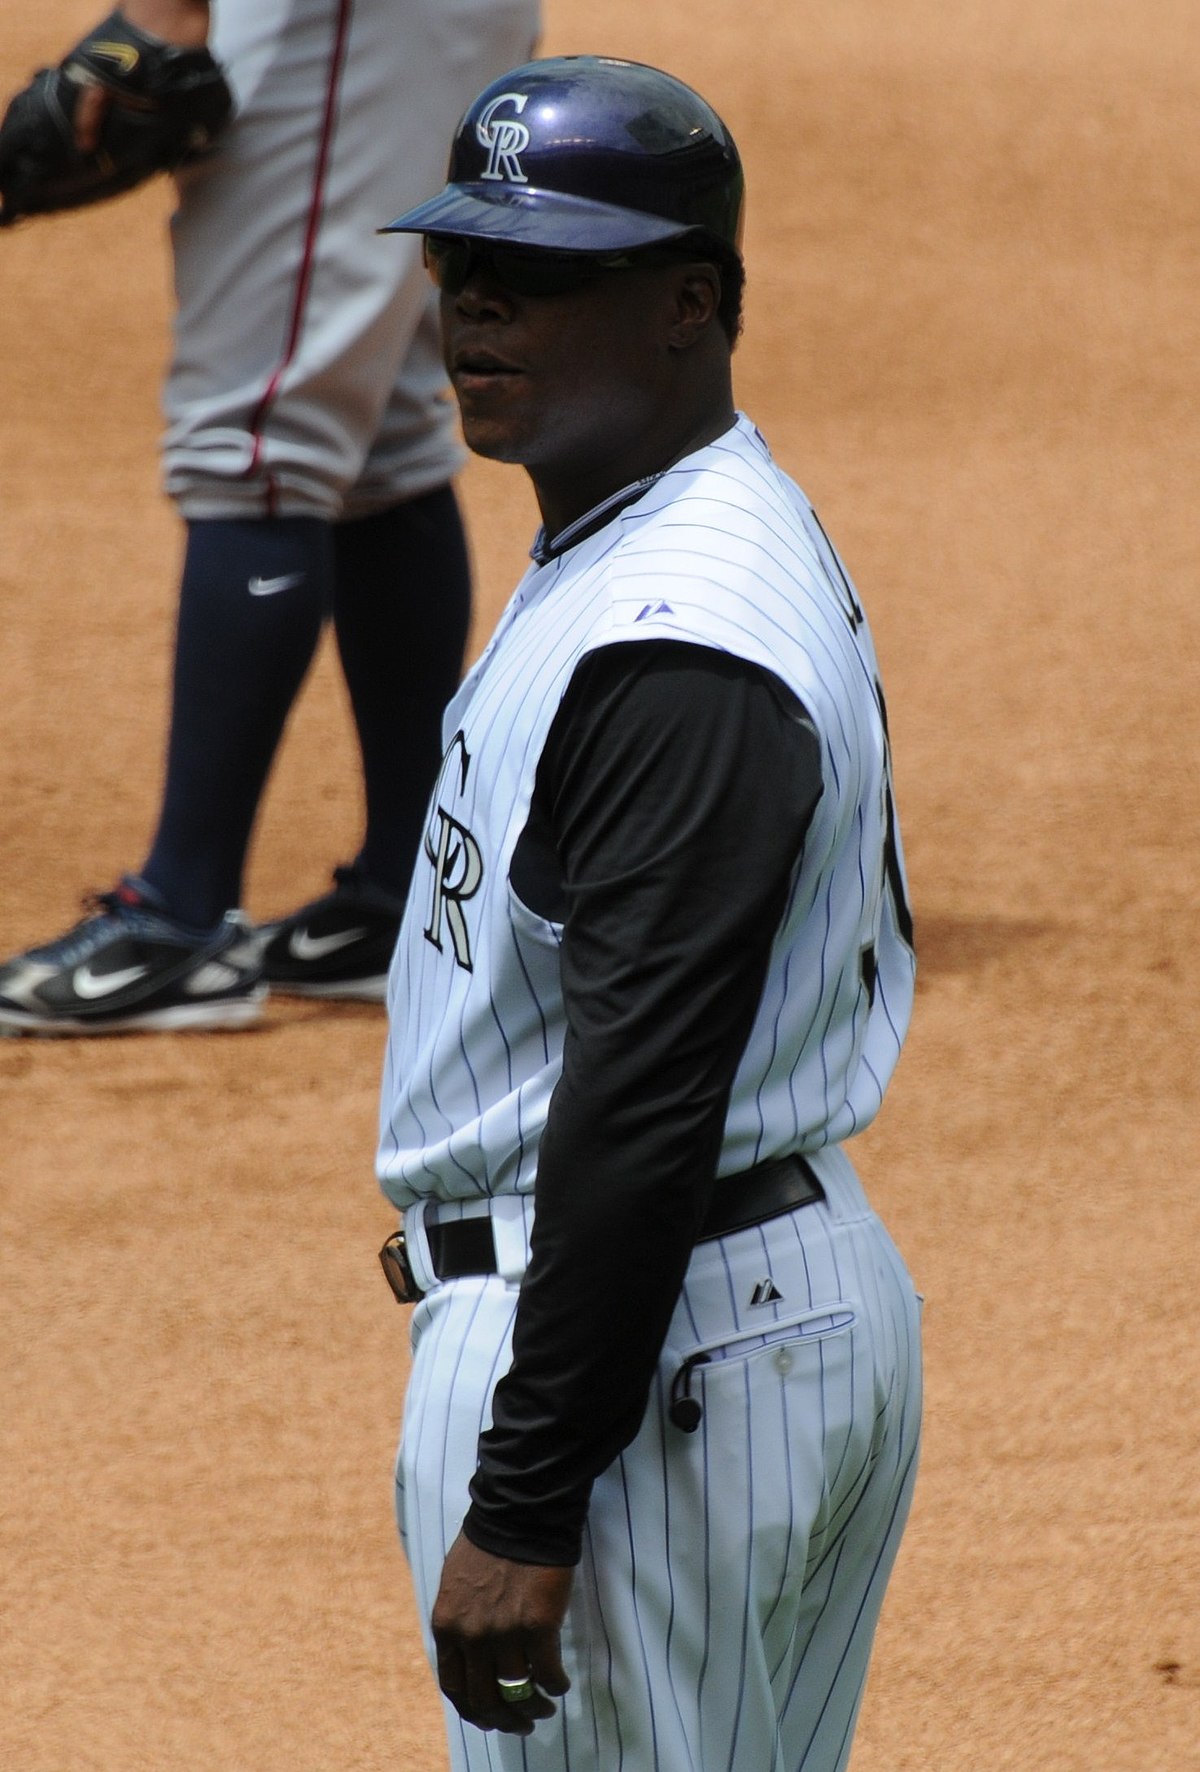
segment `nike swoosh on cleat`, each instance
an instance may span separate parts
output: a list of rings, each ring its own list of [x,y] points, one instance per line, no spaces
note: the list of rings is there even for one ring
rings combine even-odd
[[[272,595],[294,587],[303,582],[304,572],[299,572],[266,578],[255,576],[249,580],[248,587],[250,595],[258,597]]]
[[[321,937],[312,937],[306,929],[295,930],[289,940],[289,952],[298,960],[313,960],[335,952],[358,940],[367,933],[366,928],[357,928]]]
[[[92,973],[90,966],[83,966],[76,971],[72,982],[75,993],[84,1000],[97,1000],[112,994],[146,976],[150,968],[143,965],[136,965],[105,974],[97,975]]]

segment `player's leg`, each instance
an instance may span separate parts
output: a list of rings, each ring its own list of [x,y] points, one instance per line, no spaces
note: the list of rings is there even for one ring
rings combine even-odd
[[[344,571],[345,550],[338,525],[429,297],[405,255],[387,254],[375,236],[383,190],[380,104],[395,108],[412,80],[421,33],[377,0],[267,0],[263,6],[222,8],[216,27],[216,51],[227,63],[239,100],[238,124],[225,152],[185,181],[174,233],[179,308],[176,355],[167,384],[166,482],[189,524],[189,571],[185,574],[175,672],[175,699],[162,818],[143,876],[174,907],[222,895],[236,904],[254,818],[276,747]],[[329,994],[375,995],[395,933],[397,886],[339,870],[338,905],[264,943],[264,974]],[[390,494],[392,501],[449,475],[459,459],[448,416],[441,408],[433,419],[422,415],[423,456],[414,450]],[[190,571],[197,546],[212,554],[219,541],[220,573]],[[381,626],[376,666],[382,682],[396,661]],[[376,589],[388,580],[387,535],[370,574]],[[220,694],[204,689],[210,666],[226,653]],[[248,605],[245,584],[269,585],[276,594]],[[265,573],[256,557],[273,552],[282,563]]]
[[[336,0],[261,0],[216,8],[214,48],[230,74],[239,109],[218,150],[184,176],[173,231],[177,301],[174,356],[164,396],[169,425],[164,454],[166,480],[189,526],[178,624],[170,743],[158,836],[143,871],[101,898],[85,923],[0,970],[0,1026],[49,1032],[88,1032],[178,1024],[219,1025],[241,1020],[264,995],[259,959],[236,915],[246,838],[265,772],[330,598],[330,524],[367,445],[350,450],[321,421],[284,423],[293,473],[279,474],[263,459],[262,441],[281,374],[303,351],[307,295],[323,203],[322,184],[343,61],[337,52],[345,7]],[[223,965],[209,965],[216,945]]]
[[[919,1304],[902,1261],[881,1225],[872,1220],[839,1231],[834,1249],[842,1268],[855,1274],[853,1283],[876,1351],[879,1413],[870,1469],[861,1488],[851,1493],[812,1541],[790,1653],[779,1660],[773,1675],[785,1765],[807,1772],[841,1772],[848,1762],[880,1611],[911,1506],[920,1440],[921,1392]]]
[[[262,953],[266,976],[276,988],[305,994],[381,1000],[409,880],[423,832],[429,789],[440,761],[442,711],[459,680],[470,615],[470,575],[465,536],[454,491],[448,485],[335,527],[334,624],[360,746],[366,806],[366,834],[353,864],[335,869],[334,889],[271,928]]]
[[[189,524],[177,624],[170,733],[160,820],[154,842],[139,874],[173,915],[192,925],[207,925],[241,900],[243,862],[259,801],[286,717],[312,658],[333,591],[333,527],[322,519],[310,518],[198,520]]]
[[[273,396],[275,419],[321,428],[327,455],[357,466],[338,523],[334,619],[363,761],[367,827],[355,861],[335,869],[333,889],[267,927],[263,968],[273,987],[302,995],[380,998],[440,750],[440,711],[459,680],[470,610],[468,554],[449,480],[462,462],[437,334],[435,300],[415,241],[375,235],[377,225],[441,180],[449,131],[466,103],[491,76],[528,55],[537,18],[532,0],[431,0],[406,8],[402,33],[390,8],[376,1],[355,6],[345,44],[344,94],[330,160],[320,243],[308,292],[303,353],[282,372]],[[300,466],[286,454],[287,435],[267,417],[258,440],[260,464],[278,478],[281,495],[294,496]],[[364,329],[358,347],[341,351],[334,376],[322,371],[322,340],[344,332],[349,315]]]
[[[47,943],[0,970],[0,1026],[68,1033],[240,1025],[251,1018],[265,995],[258,941],[238,919],[244,860],[259,801],[291,704],[312,658],[333,593],[333,526],[321,517],[196,519],[188,527],[176,626],[170,729],[157,830],[147,858],[65,940]],[[216,951],[226,956],[220,968],[211,964]]]
[[[468,1485],[476,1466],[478,1438],[489,1419],[492,1390],[511,1360],[511,1334],[518,1292],[497,1278],[485,1280],[464,1279],[438,1288],[416,1308],[412,1320],[413,1363],[404,1399],[404,1424],[395,1469],[395,1503],[397,1524],[411,1572],[430,1668],[437,1665],[429,1623],[447,1552],[457,1536],[469,1503]],[[443,1700],[448,1743],[454,1772],[487,1772],[495,1763],[488,1754],[499,1738],[487,1736],[464,1722],[450,1704]]]
[[[879,1606],[908,1508],[919,1434],[920,1392],[917,1307],[909,1278],[850,1177],[827,1206],[814,1206],[696,1250],[641,1435],[594,1489],[585,1559],[573,1613],[579,1717],[570,1745],[581,1750],[589,1732],[628,1763],[680,1772],[834,1772],[845,1764]],[[700,1408],[694,1431],[684,1432],[671,1418],[672,1390]],[[688,1359],[699,1355],[686,1382],[679,1377]]]
[[[461,459],[450,405],[439,397],[441,371],[417,336],[431,312],[415,241],[376,237],[377,226],[440,181],[452,123],[488,77],[528,56],[538,16],[533,0],[427,0],[397,16],[386,0],[233,0],[215,11],[214,49],[230,74],[239,110],[215,154],[185,173],[173,233],[177,298],[176,347],[166,389],[165,481],[188,524],[224,525],[227,543],[257,526],[257,542],[238,561],[225,549],[230,582],[251,582],[261,546],[274,547],[296,517],[328,521],[386,510],[445,486]],[[213,815],[171,771],[216,741],[215,709],[185,692],[176,707],[159,840],[147,865],[166,888],[162,895],[136,878],[105,898],[88,924],[0,969],[0,1028],[72,1032],[157,1024],[185,974],[216,991],[204,1012],[215,1017],[232,992],[230,1015],[244,1019],[246,998],[262,999],[251,950],[238,945],[239,965],[217,973],[206,966],[214,933],[191,924],[167,897],[193,878],[192,907],[232,893],[244,859],[245,799],[261,793],[261,757],[277,743],[311,632],[312,601],[293,599],[297,632],[288,646],[257,659],[262,721],[240,764],[231,725],[221,773],[240,788],[222,854],[208,859]],[[219,650],[233,604],[215,597],[210,609],[189,608],[180,630]],[[455,641],[461,627],[460,593],[452,583],[444,601],[431,589],[428,615]],[[134,971],[128,943],[138,941],[138,985],[148,973],[166,996],[132,1000],[115,980]],[[229,672],[251,671],[238,643],[243,608],[225,633]],[[102,975],[110,984],[95,1002],[77,996]],[[176,687],[192,679],[190,660],[179,657]],[[157,948],[144,946],[151,923]]]
[[[471,587],[466,541],[455,493],[447,486],[377,514],[340,525],[336,531],[337,567],[334,619],[342,664],[354,710],[362,756],[366,806],[366,835],[357,859],[364,872],[402,897],[406,894],[427,813],[429,789],[441,761],[441,716],[460,679],[471,609]],[[377,666],[381,654],[394,667],[385,674]]]
[[[150,852],[138,871],[97,901],[93,914],[61,940],[31,951],[0,971],[0,1026],[67,1033],[236,1026],[253,1019],[265,994],[257,941],[238,916],[244,858],[259,799],[288,712],[311,659],[332,594],[333,558],[332,526],[321,518],[196,520],[188,525],[176,629],[170,730],[158,827]]]
[[[920,1429],[919,1323],[912,1283],[843,1158],[831,1152],[820,1159],[831,1200],[696,1250],[639,1437],[594,1486],[584,1550],[563,1634],[563,1657],[572,1685],[553,1721],[540,1723],[528,1740],[482,1735],[446,1710],[452,1763],[458,1772],[559,1772],[572,1765],[634,1765],[645,1772],[837,1772],[847,1757],[879,1607],[909,1505]],[[430,1296],[414,1316],[415,1355],[398,1470],[399,1512],[423,1619],[432,1609],[444,1557],[465,1510],[477,1436],[489,1416],[491,1390],[508,1363],[515,1292],[491,1281],[455,1283]],[[672,1403],[687,1393],[700,1410],[692,1433],[672,1420]],[[679,1372],[698,1353],[686,1385]]]

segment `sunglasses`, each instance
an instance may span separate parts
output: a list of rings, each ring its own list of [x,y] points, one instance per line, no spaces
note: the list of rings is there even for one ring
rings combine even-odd
[[[445,293],[457,297],[474,271],[479,268],[509,292],[524,297],[550,297],[578,291],[609,273],[670,262],[681,255],[658,249],[643,249],[633,254],[558,253],[546,250],[493,245],[462,237],[431,234],[424,237],[424,262],[434,283]]]

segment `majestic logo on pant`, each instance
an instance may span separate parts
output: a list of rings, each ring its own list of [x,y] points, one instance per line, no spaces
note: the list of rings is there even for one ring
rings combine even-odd
[[[521,167],[518,156],[530,143],[530,130],[512,116],[500,117],[495,115],[502,106],[512,105],[519,116],[528,102],[527,95],[519,93],[504,93],[491,100],[476,122],[476,135],[480,145],[489,151],[488,161],[480,176],[484,179],[525,184],[529,180]]]
[[[433,868],[432,898],[429,919],[424,935],[440,952],[444,951],[443,931],[448,932],[456,963],[470,972],[473,968],[469,931],[462,905],[478,891],[484,873],[480,849],[470,831],[447,811],[442,800],[460,797],[464,790],[471,761],[461,731],[456,734],[446,752],[432,798],[432,809],[424,840],[424,851]]]

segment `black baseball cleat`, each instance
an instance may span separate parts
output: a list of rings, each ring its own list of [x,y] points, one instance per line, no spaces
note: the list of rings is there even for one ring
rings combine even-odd
[[[384,1001],[388,970],[403,913],[403,899],[372,882],[356,865],[336,866],[333,890],[273,924],[261,926],[258,932],[264,975],[273,991],[301,996],[372,1001]]]
[[[165,915],[137,883],[127,879],[115,889],[84,901],[88,914],[61,938],[22,953],[0,967],[0,1034],[89,1036],[109,1033],[237,1029],[258,1021],[267,994],[253,930],[241,912],[231,910],[216,927],[206,931],[190,929]]]

